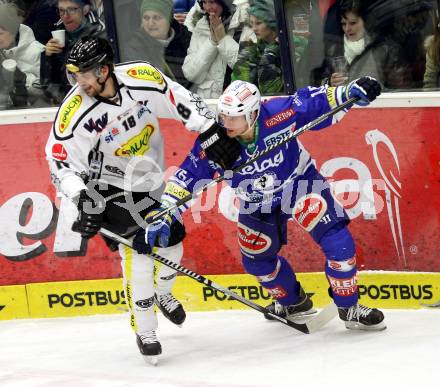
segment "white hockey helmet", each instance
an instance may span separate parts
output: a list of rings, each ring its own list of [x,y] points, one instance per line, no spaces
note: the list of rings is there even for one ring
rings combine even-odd
[[[217,109],[217,115],[223,114],[229,116],[238,116],[245,115],[246,120],[250,126],[254,124],[259,115],[261,102],[261,95],[258,89],[254,84],[240,80],[235,80],[225,90],[218,100]],[[257,112],[256,116],[252,121],[252,114],[255,110]]]

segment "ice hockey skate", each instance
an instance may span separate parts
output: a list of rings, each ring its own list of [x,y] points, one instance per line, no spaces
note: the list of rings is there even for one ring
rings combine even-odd
[[[369,308],[359,304],[354,305],[354,306],[347,308],[338,307],[338,311],[340,319],[344,321],[347,329],[363,330],[378,331],[386,329],[386,325],[383,321],[384,317],[383,313],[379,310],[375,308]]]
[[[148,364],[157,365],[159,356],[162,352],[161,345],[156,336],[156,332],[153,330],[145,332],[140,334],[136,334],[136,341],[140,351],[144,358],[144,359]]]
[[[185,310],[179,301],[170,293],[165,293],[167,294],[161,295],[155,294],[155,300],[156,304],[161,311],[165,317],[175,324],[181,326],[185,320],[186,316]]]
[[[275,301],[266,307],[270,312],[277,315],[295,322],[302,318],[316,313],[317,311],[313,306],[313,302],[308,296],[305,292],[301,286],[300,291],[300,296],[296,304],[287,305],[287,306],[282,305],[277,301]],[[269,320],[276,320],[268,314],[264,314],[265,318]]]

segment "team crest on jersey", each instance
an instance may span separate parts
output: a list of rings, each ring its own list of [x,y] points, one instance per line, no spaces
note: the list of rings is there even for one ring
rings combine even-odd
[[[298,223],[301,226],[308,232],[312,230],[320,220],[327,210],[327,203],[323,197],[315,193],[311,193],[304,196],[297,201],[293,209],[293,217]]]
[[[150,139],[153,134],[155,129],[153,125],[148,124],[139,134],[133,137],[123,144],[117,149],[115,151],[115,155],[121,157],[143,156],[150,148]]]
[[[242,250],[253,255],[256,254],[260,254],[264,252],[270,248],[272,241],[270,237],[262,233],[251,229],[240,223],[238,223],[238,239],[241,250]]]
[[[64,137],[71,134],[71,131],[66,132],[66,130],[69,126],[70,122],[77,111],[80,107],[82,102],[82,97],[79,95],[75,95],[70,98],[67,102],[62,105],[62,108],[59,114],[59,123],[57,127],[57,135]]]
[[[269,172],[264,174],[260,176],[256,176],[254,180],[252,185],[254,190],[259,191],[272,191],[274,188],[276,184],[276,174],[272,172]]]
[[[127,75],[131,76],[130,77],[138,79],[151,81],[157,83],[161,86],[164,82],[164,79],[162,75],[158,70],[151,66],[145,65],[143,66],[138,66],[131,68],[127,71]]]

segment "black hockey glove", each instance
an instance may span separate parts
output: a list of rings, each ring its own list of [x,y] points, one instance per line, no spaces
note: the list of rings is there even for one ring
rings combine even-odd
[[[232,168],[232,166],[239,156],[241,151],[240,143],[235,139],[228,137],[224,128],[217,123],[215,123],[207,130],[199,135],[199,139],[201,143],[201,147],[205,152],[208,159],[222,166],[223,169],[227,170]]]
[[[381,93],[381,86],[379,82],[375,79],[371,77],[367,76],[353,81],[348,85],[348,93],[350,98],[355,97],[359,97],[360,99],[356,104],[361,106],[365,106],[376,99]]]
[[[87,194],[87,190],[81,190],[78,205],[78,211],[79,211],[77,220],[72,224],[72,230],[80,233],[83,238],[89,239],[96,235],[101,227],[103,220],[103,209],[98,207],[94,201]]]

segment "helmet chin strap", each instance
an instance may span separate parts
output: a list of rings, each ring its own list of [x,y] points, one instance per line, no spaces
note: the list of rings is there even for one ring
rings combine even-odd
[[[110,71],[107,75],[103,82],[100,82],[99,80],[100,76],[99,71],[100,73],[100,69],[99,67],[96,71],[95,75],[97,76],[97,82],[100,86],[100,90],[99,92],[100,94],[104,91],[106,82],[109,78],[110,74]]]
[[[250,123],[248,122],[250,121],[246,120],[248,124],[248,129],[247,129],[239,136],[241,137],[245,136],[249,134],[250,134],[250,132],[255,130],[255,125],[258,118],[258,116],[257,114],[252,123]],[[254,135],[256,134],[254,133],[253,133]]]

